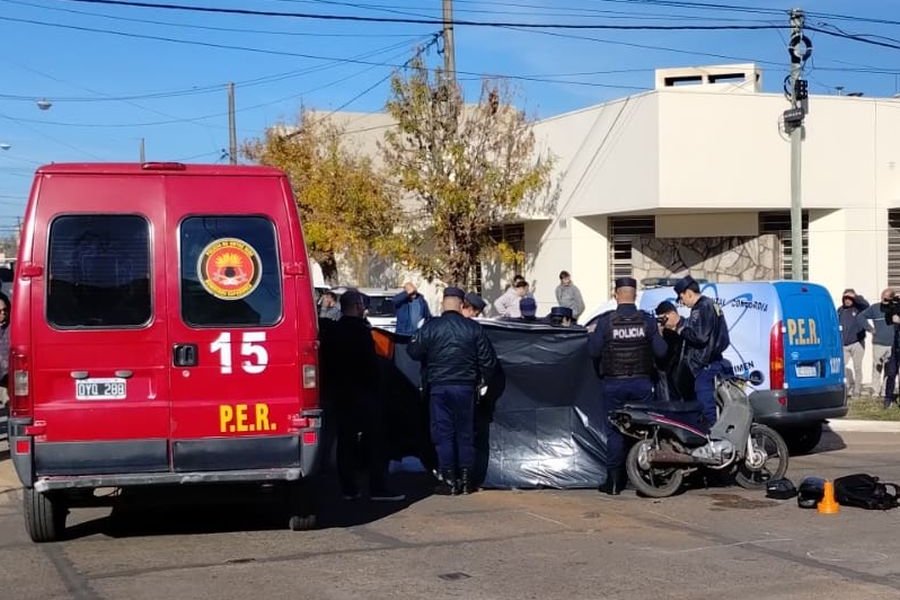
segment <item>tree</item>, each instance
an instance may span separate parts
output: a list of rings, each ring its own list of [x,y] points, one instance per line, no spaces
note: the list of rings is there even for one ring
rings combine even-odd
[[[489,251],[505,249],[489,236],[491,226],[510,220],[536,200],[547,190],[553,161],[551,157],[536,155],[532,123],[523,112],[515,108],[508,87],[497,82],[484,81],[477,105],[467,105],[458,89],[440,71],[432,73],[417,56],[409,62],[408,77],[397,71],[392,78],[392,96],[386,107],[399,126],[386,133],[382,150],[388,171],[396,176],[402,189],[421,202],[421,223],[426,224],[435,252],[418,254],[412,257],[415,266],[427,275],[440,277],[449,283],[466,286],[479,263]]]
[[[395,200],[396,194],[390,193],[388,182],[374,169],[370,157],[360,156],[346,149],[342,143],[342,129],[329,120],[303,110],[295,127],[277,126],[269,129],[263,138],[249,141],[243,147],[244,155],[259,163],[280,168],[288,174],[304,226],[305,240],[310,254],[321,266],[324,278],[331,286],[337,283],[338,257],[343,256],[359,259],[374,253],[388,259],[403,255],[403,239],[398,232],[403,215]]]

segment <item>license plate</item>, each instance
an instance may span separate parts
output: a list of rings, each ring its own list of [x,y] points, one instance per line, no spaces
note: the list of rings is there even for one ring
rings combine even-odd
[[[817,366],[813,365],[796,365],[796,373],[797,377],[802,378],[818,377],[818,370]]]
[[[125,379],[119,378],[90,378],[75,381],[76,391],[76,399],[81,400],[114,400],[125,399],[127,388]]]

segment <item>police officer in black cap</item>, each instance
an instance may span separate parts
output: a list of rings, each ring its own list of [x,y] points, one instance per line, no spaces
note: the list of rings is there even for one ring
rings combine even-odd
[[[684,358],[695,380],[695,394],[702,407],[704,424],[707,428],[712,427],[718,417],[715,398],[715,378],[731,370],[731,364],[723,358],[723,354],[730,344],[728,328],[721,307],[712,299],[701,294],[698,282],[688,275],[675,283],[674,290],[680,301],[692,310],[688,320],[678,331],[685,343]]]
[[[437,491],[442,494],[469,493],[473,488],[473,469],[476,459],[474,442],[476,390],[479,386],[493,383],[499,368],[496,353],[480,324],[461,313],[465,294],[460,288],[449,287],[444,290],[441,316],[427,322],[415,335],[407,347],[407,352],[412,359],[422,362],[422,376],[429,386],[432,441],[436,447],[441,481]]]
[[[626,277],[615,280],[615,296],[617,308],[600,316],[595,329],[589,338],[589,353],[595,359],[599,359],[599,373],[602,379],[603,401],[607,418],[604,424],[607,440],[606,481],[598,487],[599,491],[614,495],[619,494],[625,483],[624,464],[624,447],[622,435],[609,421],[608,417],[627,403],[641,403],[653,401],[653,375],[655,371],[654,357],[663,358],[668,348],[659,333],[657,321],[650,314],[639,311],[635,305],[637,282],[632,278]]]

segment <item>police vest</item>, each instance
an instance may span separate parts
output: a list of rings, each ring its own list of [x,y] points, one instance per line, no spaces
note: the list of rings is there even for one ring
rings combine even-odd
[[[614,311],[606,325],[605,344],[602,355],[603,373],[605,377],[613,378],[639,376],[649,376],[653,370],[652,352],[646,324],[646,319],[641,311],[625,316]]]

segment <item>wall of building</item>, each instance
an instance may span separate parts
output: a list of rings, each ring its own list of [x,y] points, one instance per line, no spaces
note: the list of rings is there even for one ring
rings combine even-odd
[[[671,238],[640,236],[633,244],[634,277],[640,281],[647,278],[682,276],[689,274],[695,277],[722,282],[744,281],[777,278],[777,237],[769,234],[756,237],[715,237]]]

